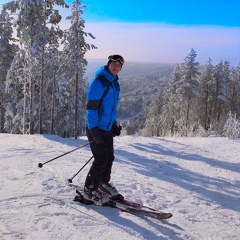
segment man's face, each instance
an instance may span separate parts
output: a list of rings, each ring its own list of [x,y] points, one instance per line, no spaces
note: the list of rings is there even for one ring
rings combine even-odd
[[[109,66],[108,67],[111,73],[115,76],[120,72],[122,67],[120,63],[117,61],[115,62],[111,62]]]

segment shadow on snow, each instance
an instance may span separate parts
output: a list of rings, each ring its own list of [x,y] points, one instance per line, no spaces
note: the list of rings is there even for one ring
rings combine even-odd
[[[236,211],[240,211],[239,202],[239,195],[240,181],[231,182],[226,179],[210,177],[184,168],[177,164],[170,161],[163,160],[161,161],[158,157],[158,160],[153,159],[153,157],[148,157],[128,152],[124,150],[115,150],[116,157],[116,161],[126,164],[130,161],[135,171],[146,176],[156,178],[162,181],[167,181],[187,190],[187,191],[196,193],[200,196],[203,196],[205,201],[211,202],[221,205],[222,207]],[[135,148],[140,152],[149,152],[145,155],[155,154],[159,154],[162,160],[166,155],[187,161],[201,161],[208,165],[214,169],[222,169],[240,173],[239,172],[239,165],[237,164],[225,162],[217,159],[208,158],[197,154],[189,154],[181,148],[180,152],[174,151],[165,147],[160,144],[147,144],[135,143],[130,146]],[[176,141],[172,143],[178,144]],[[162,141],[167,141],[165,140],[159,139]]]

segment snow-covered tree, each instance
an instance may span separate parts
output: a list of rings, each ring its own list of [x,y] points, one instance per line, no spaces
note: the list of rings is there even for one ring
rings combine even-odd
[[[24,133],[25,130],[23,125],[25,109],[27,108],[27,99],[25,94],[27,87],[27,83],[24,77],[26,73],[24,73],[25,69],[24,60],[24,56],[23,58],[24,52],[20,49],[15,56],[12,63],[11,67],[8,72],[7,77],[5,94],[6,98],[6,108],[4,128],[5,128],[7,132],[21,134],[19,133]]]
[[[72,125],[72,111],[73,99],[71,85],[70,85],[68,80],[64,78],[60,78],[55,84],[56,88],[55,93],[55,100],[54,118],[56,121],[53,126],[54,130],[54,133],[63,137],[68,137],[72,136],[72,132],[71,131],[73,130]]]
[[[15,54],[18,49],[17,45],[13,43],[15,41],[12,36],[13,32],[12,25],[12,18],[6,10],[7,9],[2,9],[0,13],[0,132],[4,132],[4,116],[5,112],[4,103],[6,102],[5,85],[7,73],[12,63]]]
[[[239,62],[236,68],[232,69],[231,73],[230,74],[229,94],[229,106],[231,113],[236,114],[236,117],[240,118],[240,62]]]
[[[60,29],[59,24],[62,18],[58,11],[58,10],[53,9],[53,4],[57,2],[52,0],[51,4],[48,4],[45,10],[47,14],[44,24],[46,28],[44,35],[46,36],[46,40],[45,44],[42,44],[42,49],[40,63],[41,68],[40,71],[41,72],[40,77],[40,85],[39,108],[39,133],[48,132],[49,126],[49,122],[50,114],[47,113],[51,112],[52,113],[51,109],[53,106],[49,104],[49,100],[53,103],[49,98],[51,95],[44,94],[44,90],[45,92],[49,86],[54,87],[51,82],[55,81],[56,76],[56,72],[59,67],[59,42],[63,35],[63,31]],[[60,2],[61,6],[65,6],[64,2]],[[55,89],[51,89],[51,93],[55,91]],[[54,117],[52,114],[50,118]]]
[[[44,71],[46,78],[44,86],[44,93],[43,105],[44,111],[42,111],[42,117],[44,120],[42,124],[43,131],[52,134],[56,134],[55,127],[59,122],[56,115],[56,110],[61,111],[61,105],[57,105],[56,94],[57,96],[59,82],[62,82],[60,69],[61,59],[62,54],[59,50],[59,34],[61,38],[62,31],[54,26],[52,26],[50,30],[50,37],[48,42],[48,46],[45,52],[45,58],[47,59],[47,63]],[[41,125],[39,123],[39,128]],[[57,109],[58,106],[60,109]]]
[[[237,113],[233,114],[231,112],[228,114],[228,118],[223,128],[223,136],[230,138],[240,138],[240,120],[236,118],[236,114]]]
[[[161,119],[160,121],[161,112],[162,114],[163,96],[163,92],[161,91],[160,90],[152,100],[148,111],[147,118],[144,131],[145,134],[143,135],[157,136],[161,136],[162,134],[163,129]]]
[[[197,101],[197,106],[198,118],[201,124],[206,131],[210,127],[211,121],[211,115],[213,111],[213,100],[212,102],[213,96],[213,66],[211,62],[211,58],[209,60],[202,71],[200,76],[199,77],[198,82],[199,80],[199,95]]]
[[[197,55],[195,50],[191,49],[190,53],[186,57],[184,62],[181,66],[181,78],[179,82],[178,83],[176,91],[177,97],[178,107],[180,111],[180,117],[176,122],[176,123],[178,130],[181,134],[186,136],[188,133],[189,129],[193,127],[193,126],[196,122],[197,116],[195,115],[196,99],[196,95],[198,92],[198,85],[197,78],[199,74],[200,74],[198,69],[199,63],[195,61]]]
[[[178,104],[178,96],[177,91],[179,87],[180,81],[182,77],[182,69],[181,64],[177,64],[174,69],[170,80],[168,85],[165,89],[163,93],[163,109],[160,116],[159,121],[160,121],[162,126],[162,130],[161,131],[163,136],[168,135],[174,135],[176,130],[177,130],[176,125],[177,120],[180,119],[181,115],[181,108],[179,108]]]
[[[44,69],[45,71],[47,63],[45,56],[46,47],[49,41],[49,37],[51,32],[47,25],[48,24],[57,24],[61,18],[57,11],[53,9],[54,4],[65,7],[67,6],[63,0],[15,0],[17,1],[6,3],[6,8],[17,14],[17,19],[15,23],[21,54],[17,54],[14,63],[18,65],[20,60],[23,68],[19,69],[13,65],[10,74],[8,74],[7,83],[8,87],[12,87],[12,81],[15,84],[24,85],[23,92],[23,106],[19,109],[19,105],[15,104],[16,112],[20,109],[23,109],[22,119],[19,123],[23,126],[18,128],[24,133],[34,133],[34,132],[39,124],[39,130],[42,134],[42,128],[43,90],[45,79]],[[12,71],[18,71],[19,74],[15,74],[17,73]],[[5,116],[9,119],[10,116]],[[12,77],[17,76],[15,79]],[[11,91],[9,88],[6,90]]]
[[[226,60],[225,62],[221,61],[220,63],[216,65],[213,69],[213,86],[212,84],[213,90],[213,111],[211,119],[212,123],[216,131],[221,131],[226,120],[227,115],[230,111],[229,106],[229,93],[230,75],[230,71],[229,64]]]
[[[74,94],[75,101],[71,103],[73,104],[71,108],[74,106],[74,122],[72,122],[73,118],[72,117],[73,111],[68,111],[68,113],[72,115],[69,116],[69,130],[71,133],[71,125],[74,126],[74,134],[75,140],[79,134],[79,128],[84,130],[85,126],[85,122],[84,117],[85,107],[86,82],[83,76],[84,72],[84,68],[87,64],[87,62],[84,58],[86,51],[92,49],[96,48],[94,45],[86,43],[84,37],[91,36],[89,37],[94,38],[92,34],[84,32],[85,22],[81,17],[85,6],[81,6],[81,0],[75,0],[72,4],[72,14],[67,19],[71,19],[71,25],[69,29],[65,33],[65,39],[63,51],[63,59],[62,70],[64,78],[68,80],[72,90],[72,94]],[[67,69],[67,71],[64,70]]]
[[[196,101],[196,97],[198,94],[198,83],[197,81],[199,73],[198,67],[199,63],[195,61],[197,55],[194,49],[191,49],[190,53],[186,56],[184,63],[177,64],[174,70],[170,81],[164,92],[163,97],[163,108],[160,116],[159,121],[161,121],[162,131],[161,129],[162,135],[166,135],[170,134],[172,135],[177,134],[185,136],[188,135],[188,132],[192,132],[197,126]]]

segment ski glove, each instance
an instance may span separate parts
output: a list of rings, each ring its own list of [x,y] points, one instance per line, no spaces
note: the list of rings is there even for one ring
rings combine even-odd
[[[90,131],[92,135],[93,139],[96,144],[100,144],[104,142],[104,131],[98,128],[99,127],[95,127],[90,130]]]
[[[118,136],[120,136],[122,128],[123,127],[116,122],[114,122],[112,128],[113,133],[113,137]]]

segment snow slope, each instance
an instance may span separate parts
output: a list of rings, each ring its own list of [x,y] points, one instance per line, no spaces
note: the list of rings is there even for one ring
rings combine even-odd
[[[1,173],[0,196],[0,239],[69,240],[105,240],[164,239],[178,240],[183,239],[212,239],[216,240],[225,239],[240,239],[240,140],[232,140],[218,137],[200,138],[163,138],[122,136],[115,139],[115,151],[116,159],[113,167],[112,182],[126,198],[163,211],[172,211],[173,217],[168,220],[144,219],[108,208],[93,206],[82,206],[72,201],[75,194],[75,190],[67,186],[67,179],[72,178],[91,156],[89,146],[80,149],[55,160],[39,168],[38,163],[43,163],[51,159],[74,149],[87,142],[86,137],[81,137],[77,140],[71,139],[64,139],[57,136],[47,135],[22,135],[0,134],[0,169]],[[74,184],[83,184],[90,165],[89,163],[73,180]]]

